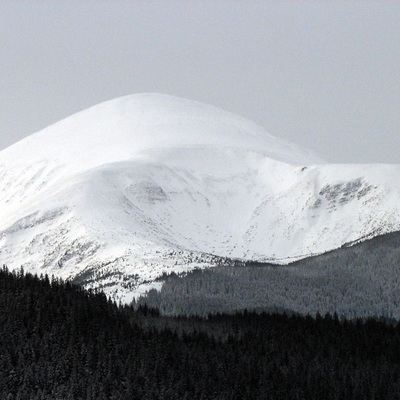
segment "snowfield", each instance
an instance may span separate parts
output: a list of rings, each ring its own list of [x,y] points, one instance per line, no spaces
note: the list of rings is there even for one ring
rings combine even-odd
[[[74,115],[30,136],[0,152],[0,262],[8,266],[79,281],[87,287],[101,288],[110,296],[126,302],[150,288],[162,285],[157,279],[164,272],[182,272],[224,263],[226,258],[266,261],[283,264],[385,233],[400,230],[400,167],[396,165],[341,165],[327,164],[317,156],[290,143],[277,139],[252,122],[216,108],[191,101],[160,94],[139,94],[108,101]]]

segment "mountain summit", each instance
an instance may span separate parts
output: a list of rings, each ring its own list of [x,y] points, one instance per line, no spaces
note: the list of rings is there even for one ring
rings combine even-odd
[[[282,263],[316,254],[384,233],[400,229],[400,212],[398,202],[400,191],[400,167],[387,165],[333,165],[324,163],[319,157],[292,144],[275,138],[250,121],[211,106],[161,94],[139,94],[108,101],[71,116],[19,142],[0,152],[0,262],[12,268],[23,266],[27,270],[76,280],[89,287],[101,287],[110,295],[128,302],[134,295],[158,284],[155,280],[164,272],[179,272],[220,263],[227,258],[234,258]]]
[[[2,153],[1,159],[8,162],[18,159],[23,153],[27,163],[39,162],[49,160],[65,165],[70,173],[96,167],[105,163],[127,161],[148,155],[149,151],[179,148],[210,147],[227,147],[259,151],[276,160],[297,164],[321,162],[316,156],[290,143],[271,136],[262,128],[249,120],[208,105],[167,95],[150,93],[126,96],[105,102],[73,115],[11,146]]]

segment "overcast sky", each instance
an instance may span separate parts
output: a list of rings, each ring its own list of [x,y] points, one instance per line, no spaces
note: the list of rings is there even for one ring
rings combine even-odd
[[[125,1],[55,0],[44,1],[0,0],[0,149],[73,113],[105,100],[128,94],[143,92],[162,92],[212,104],[254,120],[276,136],[288,139],[313,150],[332,162],[379,162],[400,163],[400,1],[294,1],[140,0]]]

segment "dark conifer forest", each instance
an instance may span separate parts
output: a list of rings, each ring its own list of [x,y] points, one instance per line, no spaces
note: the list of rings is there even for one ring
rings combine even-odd
[[[280,314],[260,314],[245,312],[234,315],[214,315],[207,318],[160,317],[158,311],[142,306],[136,311],[131,307],[118,305],[108,300],[104,294],[89,292],[65,282],[47,277],[39,278],[22,272],[11,273],[4,267],[0,273],[0,399],[7,399],[233,399],[400,399],[400,325],[376,320],[346,320],[330,315],[312,317]]]

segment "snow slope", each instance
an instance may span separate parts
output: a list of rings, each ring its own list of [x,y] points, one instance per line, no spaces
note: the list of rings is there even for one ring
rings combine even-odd
[[[211,106],[160,94],[141,94],[124,97],[106,102],[74,115],[39,132],[0,152],[0,262],[14,269],[22,265],[25,269],[80,281],[88,287],[102,287],[108,294],[126,301],[160,282],[154,281],[164,272],[179,272],[224,262],[224,257],[272,261],[284,263],[339,247],[344,244],[400,229],[400,167],[391,165],[329,165],[315,155],[270,135],[254,123]]]

